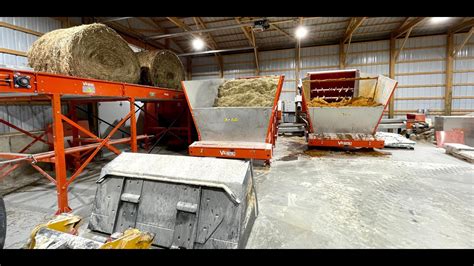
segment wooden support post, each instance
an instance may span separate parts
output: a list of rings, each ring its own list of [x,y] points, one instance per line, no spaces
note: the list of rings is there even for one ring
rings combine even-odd
[[[187,57],[187,80],[191,80],[192,78],[192,57]]]
[[[298,84],[300,77],[300,73],[301,62],[300,58],[301,58],[300,52],[301,54],[300,44],[300,40],[297,40],[296,46],[295,49],[295,92],[297,92],[298,88]]]
[[[53,126],[53,137],[55,160],[55,174],[57,193],[58,203],[58,207],[57,214],[72,211],[68,204],[68,193],[66,166],[65,156],[64,141],[64,136],[63,125],[61,115],[61,102],[59,94],[53,94],[52,97]]]
[[[391,37],[390,42],[390,50],[389,69],[389,76],[391,79],[395,79],[395,74],[396,56],[397,58],[396,51],[396,39]],[[394,103],[395,93],[393,93],[389,103],[389,113],[388,117],[393,119],[394,115]]]
[[[453,53],[454,45],[454,34],[450,31],[447,36],[447,40],[446,61],[446,74],[445,81],[446,79],[445,94],[445,115],[451,115],[452,107],[452,96],[453,74],[453,69],[454,57]]]
[[[345,69],[345,45],[341,40],[339,47],[339,69]]]
[[[223,78],[224,76],[223,60],[222,56],[216,54],[216,59],[218,63],[219,66],[219,70],[220,78]]]
[[[136,122],[135,103],[135,99],[133,98],[129,98],[130,108],[130,115],[131,113],[130,120],[130,143],[131,151],[133,152],[137,152],[138,148],[137,147],[137,131]]]

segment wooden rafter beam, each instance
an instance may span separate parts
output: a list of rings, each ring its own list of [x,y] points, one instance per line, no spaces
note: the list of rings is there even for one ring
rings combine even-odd
[[[455,33],[460,31],[464,29],[469,27],[473,27],[474,25],[474,19],[470,19],[465,21],[464,21],[456,25],[449,29],[449,32],[454,34]]]
[[[107,24],[115,30],[128,42],[132,44],[140,47],[144,49],[149,49],[149,47],[152,47],[162,49],[166,49],[166,47],[158,43],[145,40],[144,38],[145,37],[140,34],[133,31],[129,30],[125,27],[115,22],[108,22]],[[179,52],[173,49],[169,49],[175,53],[179,53]]]
[[[206,24],[202,19],[201,17],[193,17],[193,18],[197,24],[199,29],[199,24],[201,29],[207,29],[207,25]],[[215,49],[219,49],[217,42],[216,42],[211,33],[207,33],[206,36],[207,34],[208,39],[212,42],[214,50]]]
[[[138,17],[139,20],[148,25],[155,28],[161,33],[167,34],[169,32],[161,26],[153,17],[149,17],[151,21],[147,20],[148,19]],[[173,40],[169,40],[179,48],[181,52],[185,52],[185,49]]]
[[[192,28],[185,23],[183,21],[176,17],[168,17],[166,18],[177,26],[185,31],[192,31]],[[205,43],[208,48],[212,49],[216,50],[215,49],[210,43],[206,41]],[[196,38],[198,35],[190,33],[192,36]]]
[[[403,42],[398,50],[396,51],[395,56],[395,62],[398,61],[399,56],[401,52],[402,52],[409,37],[413,28],[414,27],[410,28],[406,34]]]
[[[344,35],[340,42],[340,57],[339,55],[340,61],[340,68],[344,68],[346,63],[346,59],[347,59],[351,42],[353,34],[362,24],[367,18],[368,17],[363,17],[357,18],[353,17],[355,18],[351,18],[347,27]],[[349,40],[347,49],[345,49],[345,43]]]
[[[221,55],[217,53],[213,54],[215,55],[219,68],[220,72],[220,77],[223,78],[224,74],[223,59]],[[207,27],[203,20],[199,17],[193,17],[194,22],[195,22],[198,29],[206,29]],[[210,33],[209,33],[207,34],[206,34],[208,38],[212,43],[211,47],[212,46],[214,50],[218,49],[218,46],[216,42]]]
[[[457,55],[457,54],[465,45],[469,40],[473,34],[474,32],[474,25],[467,34],[467,35],[463,41],[458,47],[454,48],[451,54],[453,57]]]
[[[248,27],[242,26],[241,28],[249,43],[254,49],[254,58],[256,70],[256,75],[259,75],[260,73],[259,66],[259,62],[258,51],[256,45],[256,40],[254,32],[250,29]],[[235,17],[235,22],[236,20],[237,24],[242,24],[241,21],[241,19],[237,17]]]
[[[252,40],[252,41],[254,45],[254,52],[256,68],[256,74],[259,75],[260,73],[259,64],[258,49],[257,51],[256,40],[255,35],[253,31],[249,31],[251,32]]]
[[[428,17],[418,17],[414,19],[413,19],[409,22],[406,23],[396,30],[391,34],[392,38],[396,38],[395,39],[401,36],[411,30],[425,20]]]
[[[295,41],[295,37],[293,36],[292,36],[285,31],[283,30],[279,27],[273,24],[271,24],[271,28],[272,27],[278,31],[279,32],[291,39],[293,41]]]
[[[241,28],[250,45],[254,47],[255,47],[255,43],[254,45],[252,37],[251,35],[247,28],[248,27],[242,26]],[[235,17],[235,19],[238,24],[242,24],[241,19],[237,17]]]
[[[362,24],[367,18],[368,17],[362,17],[360,18],[351,18],[351,19],[344,35],[342,41],[344,43],[351,38],[353,34]]]

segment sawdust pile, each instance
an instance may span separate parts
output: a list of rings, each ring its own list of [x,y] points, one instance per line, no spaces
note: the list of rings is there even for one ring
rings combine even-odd
[[[139,81],[140,69],[139,63],[133,51],[123,39],[112,29],[102,24],[96,23],[92,24],[84,25],[63,29],[55,30],[45,34],[34,42],[27,54],[28,58],[29,64],[35,71],[47,72],[81,77],[98,79],[121,82],[136,83]]]
[[[311,107],[331,107],[352,106],[363,106],[370,107],[383,105],[372,100],[374,99],[363,97],[356,97],[354,98],[350,98],[344,99],[338,102],[333,102],[329,103],[323,99],[321,98],[314,98],[309,102],[308,106]]]
[[[141,67],[140,84],[149,85],[167,88],[177,89],[181,90],[181,82],[185,77],[185,73],[183,64],[176,54],[168,50],[156,50],[152,51],[146,51],[138,52],[137,56]]]
[[[249,79],[241,79],[229,80],[223,83],[218,89],[218,94],[213,107],[272,107],[279,79],[279,76],[270,76],[266,77]]]

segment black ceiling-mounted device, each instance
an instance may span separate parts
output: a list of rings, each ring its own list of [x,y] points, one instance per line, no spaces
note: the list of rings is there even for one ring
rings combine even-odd
[[[270,25],[267,19],[262,19],[260,20],[254,21],[254,26],[253,24],[252,30],[255,32],[261,32],[269,28],[270,26]]]

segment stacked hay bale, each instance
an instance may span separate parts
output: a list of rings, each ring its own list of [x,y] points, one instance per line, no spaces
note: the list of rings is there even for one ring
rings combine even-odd
[[[273,105],[278,84],[279,76],[271,76],[267,77],[246,79],[238,79],[225,81],[218,89],[218,94],[213,107],[272,107]]]
[[[84,25],[63,29],[55,30],[45,34],[34,43],[27,54],[30,66],[37,71],[113,81],[131,83],[137,83],[140,78],[140,68],[138,60],[132,49],[129,46],[114,30],[102,24],[95,23],[93,24]]]
[[[181,82],[185,77],[184,67],[181,61],[176,54],[168,50],[156,50],[152,51],[146,51],[138,52],[137,55],[141,68],[141,73],[140,84],[181,90]]]

